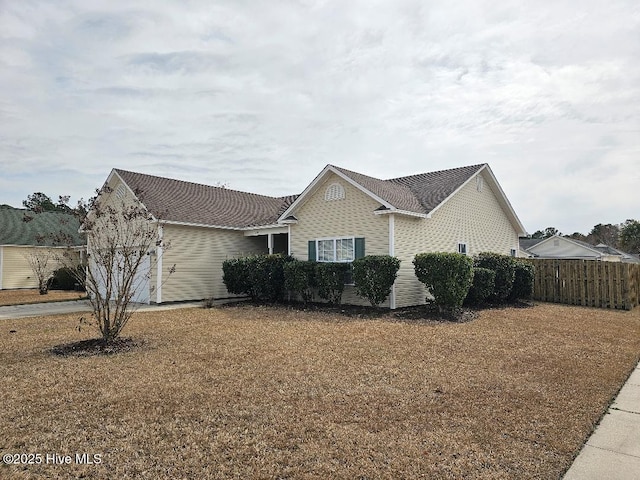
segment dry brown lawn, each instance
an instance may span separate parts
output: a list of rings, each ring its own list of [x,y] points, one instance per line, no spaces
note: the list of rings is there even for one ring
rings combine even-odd
[[[86,292],[55,290],[51,290],[45,295],[40,295],[37,289],[18,289],[16,290],[0,290],[0,306],[38,303],[63,301],[68,300],[77,300],[86,297]]]
[[[134,351],[110,356],[56,357],[48,350],[62,343],[90,338],[93,332],[77,331],[78,315],[0,321],[0,372],[2,376],[0,430],[0,453],[40,453],[72,456],[72,465],[0,466],[0,478],[110,478],[127,479],[236,478],[241,479],[304,478],[392,479],[403,478],[560,478],[638,360],[640,349],[640,310],[622,312],[542,304],[533,308],[486,310],[469,323],[403,322],[388,319],[348,319],[331,314],[252,306],[137,313],[124,333],[145,344]],[[101,454],[101,465],[76,465],[75,453]]]

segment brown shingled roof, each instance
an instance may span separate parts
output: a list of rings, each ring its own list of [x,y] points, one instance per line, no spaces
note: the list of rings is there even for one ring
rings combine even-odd
[[[409,188],[400,184],[395,184],[389,181],[382,180],[355,172],[336,166],[331,166],[348,177],[369,191],[396,208],[402,210],[421,213],[423,209],[415,196]]]
[[[244,228],[276,224],[279,218],[299,196],[295,195],[283,197],[271,197],[219,187],[210,186],[116,169],[115,171],[132,190],[137,193],[141,201],[154,216],[166,221],[232,228]],[[368,176],[339,167],[331,165],[327,167],[347,177],[388,204],[395,209],[426,215],[438,206],[481,169],[485,164],[475,165],[384,180]]]
[[[233,228],[240,228],[274,224],[279,216],[292,202],[296,196],[282,197],[278,198],[238,191],[220,187],[210,186],[116,169],[115,171],[136,194],[148,210],[155,216],[165,221]]]
[[[439,205],[481,169],[486,164],[479,164],[477,165],[467,166],[397,178],[386,180],[390,183],[408,188],[412,193],[427,214]]]
[[[475,165],[414,175],[386,180],[381,180],[344,169],[340,167],[331,166],[397,209],[422,214],[428,214],[482,168],[484,164]]]

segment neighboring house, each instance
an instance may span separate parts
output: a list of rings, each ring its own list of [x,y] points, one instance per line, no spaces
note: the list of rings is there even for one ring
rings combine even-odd
[[[583,241],[555,235],[544,239],[536,239],[520,238],[520,248],[527,253],[529,257],[535,258],[566,259],[580,259],[632,263],[640,263],[640,259],[633,255],[621,251],[607,245],[601,244],[595,246]]]
[[[373,254],[391,254],[401,259],[401,268],[386,307],[394,308],[425,303],[426,290],[414,275],[412,260],[416,253],[441,251],[458,252],[471,255],[486,251],[518,256],[518,237],[525,235],[525,230],[488,165],[482,164],[386,180],[381,180],[328,164],[300,195],[276,198],[114,169],[105,182],[120,199],[138,199],[161,224],[160,235],[171,247],[162,252],[149,252],[157,256],[157,266],[149,274],[149,285],[142,301],[159,303],[229,296],[222,281],[222,264],[225,259],[252,253],[287,253],[300,260],[335,261],[349,262],[361,256]],[[348,284],[342,297],[345,303],[365,303]],[[167,267],[176,264],[175,272],[168,278]]]
[[[52,235],[64,234],[66,238],[71,239],[71,244],[80,247],[84,242],[78,233],[79,223],[74,216],[59,212],[45,212],[36,214],[27,210],[14,208],[3,204],[0,208],[0,289],[29,289],[38,287],[38,281],[29,264],[28,258],[36,252],[40,254],[51,254],[53,259],[64,247],[55,246],[56,242]],[[61,267],[58,262],[52,260],[52,269]]]

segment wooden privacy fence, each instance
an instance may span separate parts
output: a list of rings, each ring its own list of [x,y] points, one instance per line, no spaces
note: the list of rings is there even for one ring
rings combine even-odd
[[[534,292],[533,296],[535,300],[576,305],[630,310],[640,304],[640,264],[587,260],[537,259],[528,259],[535,267]]]

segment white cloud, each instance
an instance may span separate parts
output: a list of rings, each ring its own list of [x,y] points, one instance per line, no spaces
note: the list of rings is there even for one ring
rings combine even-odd
[[[521,218],[530,231],[555,224],[561,231],[588,230],[596,223],[618,222],[638,214],[634,178],[638,158],[640,82],[639,7],[632,0],[591,0],[577,5],[572,1],[513,2],[332,1],[216,2],[85,1],[67,0],[54,3],[27,0],[3,4],[0,11],[0,161],[3,170],[0,203],[18,203],[34,190],[88,197],[114,166],[207,183],[226,181],[236,188],[277,195],[299,192],[329,162],[372,175],[386,177],[489,161]],[[55,185],[49,176],[58,169],[66,172]]]

